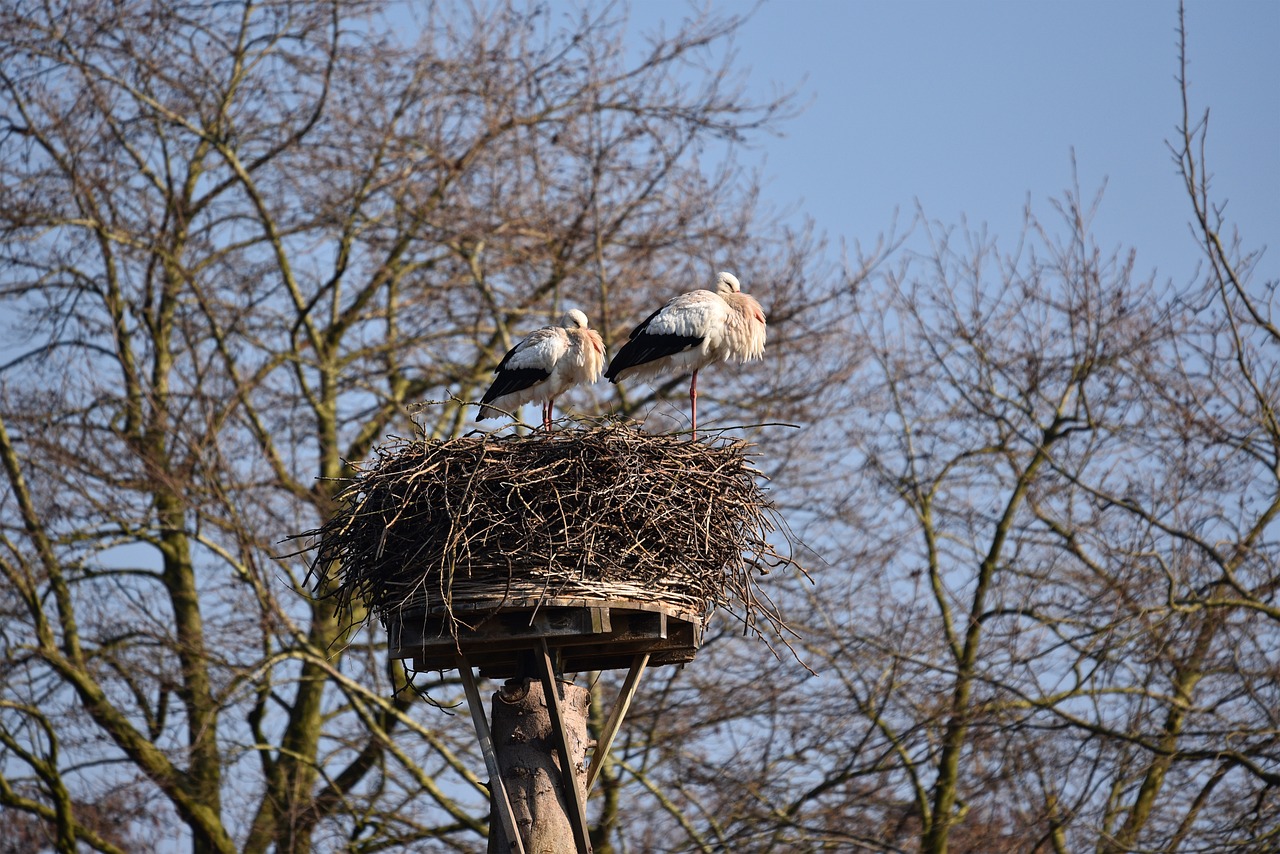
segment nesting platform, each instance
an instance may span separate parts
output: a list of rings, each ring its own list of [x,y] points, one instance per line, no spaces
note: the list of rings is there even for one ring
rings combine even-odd
[[[648,666],[692,662],[703,636],[703,617],[662,603],[619,600],[548,599],[507,602],[498,610],[455,606],[452,612],[402,611],[386,616],[391,658],[412,659],[415,671],[446,670],[455,667],[459,651],[485,676],[496,680],[515,677],[520,665],[519,659],[524,649],[541,637],[556,657],[559,671],[566,673],[629,668],[637,655],[649,654]]]
[[[313,568],[345,602],[360,601],[388,628],[391,657],[412,660],[417,671],[453,669],[461,652],[487,676],[510,677],[522,654],[537,639],[544,639],[562,673],[627,667],[642,653],[652,666],[692,661],[709,618],[720,607],[732,608],[750,625],[757,599],[756,575],[788,560],[777,555],[769,541],[774,519],[745,441],[714,436],[695,443],[683,437],[645,434],[631,425],[611,423],[530,436],[470,436],[448,440],[393,440],[379,448],[338,493],[339,512],[312,536],[319,540]]]

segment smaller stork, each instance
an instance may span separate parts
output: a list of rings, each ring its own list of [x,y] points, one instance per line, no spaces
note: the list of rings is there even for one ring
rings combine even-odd
[[[589,328],[587,315],[574,308],[565,313],[560,326],[548,326],[535,330],[507,352],[494,371],[497,376],[483,397],[477,421],[498,415],[500,410],[511,411],[528,402],[539,401],[543,403],[543,428],[550,432],[552,408],[555,398],[578,383],[595,383],[603,367],[604,347],[600,334]]]
[[[715,362],[733,360],[742,363],[763,356],[766,332],[766,318],[758,301],[743,293],[736,277],[727,272],[720,272],[714,290],[697,290],[674,297],[635,328],[622,348],[612,359],[605,375],[613,384],[628,376],[651,377],[666,371],[692,371],[690,393],[693,440],[697,439],[697,380],[699,370]]]

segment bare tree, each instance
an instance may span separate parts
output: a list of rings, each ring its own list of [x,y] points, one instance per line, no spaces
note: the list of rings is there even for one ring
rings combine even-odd
[[[1280,837],[1280,681],[1275,652],[1280,634],[1280,440],[1275,283],[1256,282],[1256,260],[1229,231],[1206,175],[1207,123],[1187,104],[1174,152],[1206,262],[1197,282],[1177,286],[1135,274],[1131,253],[1100,251],[1089,230],[1097,200],[1074,188],[1047,217],[1030,212],[1016,245],[919,219],[909,236],[890,234],[831,273],[812,234],[788,232],[761,204],[741,148],[786,117],[787,105],[746,100],[728,50],[738,18],[699,17],[637,51],[619,7],[558,19],[536,6],[433,4],[417,10],[349,3],[185,6],[82,1],[61,7],[17,1],[0,10],[0,294],[8,324],[0,371],[0,645],[0,807],[17,845],[127,852],[180,825],[195,851],[482,850],[488,800],[455,682],[388,663],[381,635],[305,584],[306,564],[279,541],[330,516],[333,485],[389,433],[457,436],[493,365],[516,336],[578,306],[616,343],[657,299],[732,268],[770,314],[769,358],[744,380],[722,372],[703,385],[708,423],[798,422],[803,428],[749,427],[812,577],[767,580],[797,635],[774,651],[722,614],[693,667],[652,670],[590,807],[596,850],[1271,851]],[[681,424],[682,381],[573,393],[578,412],[616,409],[662,427]],[[596,725],[618,676],[593,683]]]

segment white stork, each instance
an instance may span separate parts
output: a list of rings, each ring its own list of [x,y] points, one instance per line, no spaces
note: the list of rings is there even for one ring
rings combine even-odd
[[[763,355],[766,333],[766,319],[760,304],[752,297],[743,293],[736,277],[727,272],[720,272],[714,290],[697,290],[674,297],[635,328],[622,348],[612,359],[605,375],[613,383],[630,376],[648,378],[666,371],[692,371],[690,393],[693,439],[697,437],[697,379],[699,370],[715,362],[733,360],[743,363]]]
[[[560,326],[547,326],[534,331],[507,352],[494,371],[497,376],[483,397],[478,420],[496,416],[500,410],[511,411],[528,402],[539,401],[543,402],[543,428],[550,432],[552,407],[556,397],[573,386],[585,382],[593,383],[597,380],[603,367],[604,347],[600,334],[589,328],[587,316],[581,310],[573,309],[565,313]]]

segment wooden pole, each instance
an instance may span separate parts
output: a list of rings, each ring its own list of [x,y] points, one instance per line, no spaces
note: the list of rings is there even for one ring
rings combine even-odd
[[[503,786],[510,800],[515,826],[527,852],[590,852],[584,817],[577,804],[585,802],[584,787],[589,692],[586,688],[552,679],[553,691],[545,691],[542,678],[511,679],[493,698],[492,734]],[[508,854],[506,829],[494,821],[490,827],[489,854]],[[556,705],[561,726],[557,728],[552,721],[551,703]]]

